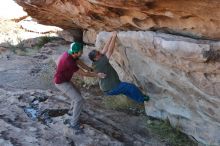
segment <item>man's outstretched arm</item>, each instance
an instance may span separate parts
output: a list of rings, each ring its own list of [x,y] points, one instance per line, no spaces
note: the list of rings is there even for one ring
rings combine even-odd
[[[92,77],[105,78],[106,76],[106,74],[102,73],[89,72],[85,72],[84,70],[80,68],[77,72],[79,75],[83,76]]]
[[[105,45],[101,51],[101,54],[106,54],[106,53],[108,50],[110,43],[112,39],[112,35],[107,41],[105,44]]]
[[[87,65],[82,61],[80,60],[75,61],[77,62],[77,64],[79,67],[88,71],[93,71],[93,69]]]
[[[117,33],[115,30],[112,34],[112,38],[111,36],[112,39],[111,39],[109,47],[108,47],[106,55],[108,59],[110,58],[113,53],[115,46],[115,42],[117,34]]]

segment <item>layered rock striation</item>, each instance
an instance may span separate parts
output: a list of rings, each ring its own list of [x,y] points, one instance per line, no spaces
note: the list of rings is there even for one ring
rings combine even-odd
[[[76,29],[80,28],[87,29],[94,29],[98,31],[107,30],[105,31],[120,30],[159,30],[167,32],[200,38],[219,39],[220,37],[220,10],[219,12],[220,2],[217,0],[212,0],[211,2],[208,0],[192,0],[194,1],[186,0],[138,0],[140,1],[132,0],[113,0],[109,1],[105,0],[16,0],[18,4],[22,6],[26,12],[40,23],[50,25],[54,25],[66,29]]]
[[[145,105],[147,115],[166,120],[167,118],[173,126],[192,136],[197,140],[208,145],[220,145],[220,140],[219,136],[220,132],[220,91],[220,52],[220,42],[203,40],[199,40],[152,32],[145,32],[141,31],[137,32],[131,31],[118,33],[117,45],[111,61],[119,73],[122,80],[131,81],[136,83],[153,98]],[[98,35],[97,39],[96,46],[102,48],[104,43],[108,37],[110,37],[109,33],[103,32]]]

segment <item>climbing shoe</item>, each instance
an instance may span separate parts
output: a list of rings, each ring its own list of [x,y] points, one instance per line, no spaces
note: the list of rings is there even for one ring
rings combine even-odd
[[[149,101],[150,97],[146,95],[144,95],[144,101]]]
[[[63,123],[69,127],[69,128],[73,129],[74,134],[77,135],[84,134],[84,129],[83,131],[84,127],[84,126],[78,122],[74,125],[72,124],[70,119],[66,119],[66,121],[65,119]]]
[[[84,127],[85,126],[81,125],[79,122],[73,126],[71,124],[71,128],[74,130],[74,134],[77,135],[84,134],[84,129],[83,131]]]

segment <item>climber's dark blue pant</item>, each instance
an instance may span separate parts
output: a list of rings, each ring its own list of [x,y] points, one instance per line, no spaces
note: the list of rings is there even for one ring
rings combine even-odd
[[[144,101],[144,96],[140,90],[133,84],[124,82],[121,82],[117,87],[105,93],[108,95],[116,95],[123,94],[127,96],[135,101],[139,103],[143,103]]]

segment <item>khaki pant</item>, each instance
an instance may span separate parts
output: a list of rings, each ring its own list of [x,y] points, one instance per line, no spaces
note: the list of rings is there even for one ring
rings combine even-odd
[[[76,88],[72,82],[66,82],[59,84],[55,84],[55,85],[57,88],[71,99],[72,99],[71,104],[71,106],[70,110],[72,110],[72,115],[71,124],[75,125],[78,122],[79,118],[82,108],[84,101],[83,97],[81,95],[80,91]]]

